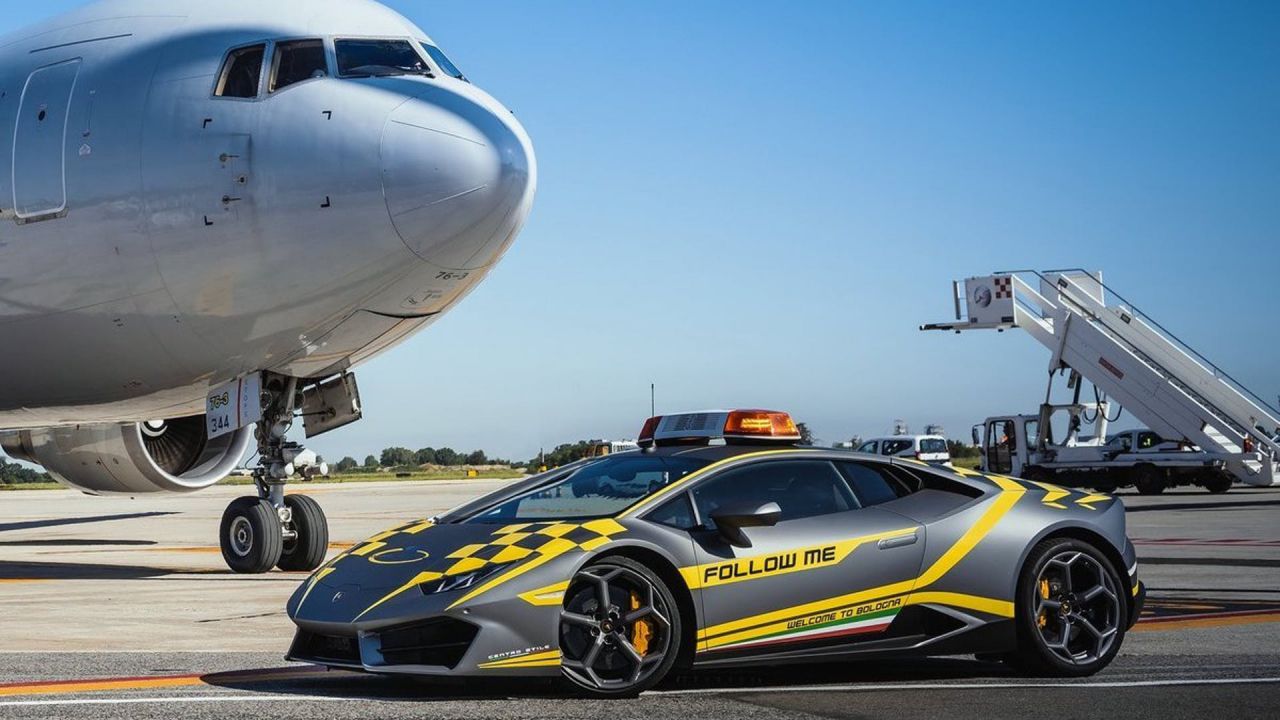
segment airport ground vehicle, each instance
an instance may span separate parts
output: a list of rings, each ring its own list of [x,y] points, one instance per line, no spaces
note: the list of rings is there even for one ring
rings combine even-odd
[[[912,458],[933,464],[950,465],[951,458],[945,437],[937,435],[896,435],[867,439],[856,450],[860,452]]]
[[[1040,457],[1026,465],[1046,468],[1044,460],[1069,461],[1073,452],[1085,455],[1102,452],[1069,440],[1051,447],[1048,418],[1056,409],[1080,414],[1082,380],[1087,380],[1095,387],[1095,409],[1113,399],[1160,438],[1195,448],[1210,464],[1195,472],[1199,482],[1212,490],[1223,487],[1215,472],[1253,486],[1280,486],[1280,412],[1102,282],[1101,274],[1075,269],[1050,271],[1015,271],[970,278],[952,285],[956,320],[922,325],[921,330],[963,331],[1020,328],[1051,351],[1049,382],[1037,432],[1025,435],[1021,448],[1031,446]],[[1049,405],[1055,376],[1067,374],[1067,387],[1075,391],[1073,402],[1065,406]],[[1160,484],[1160,470],[1149,464],[1143,471],[1142,485],[1153,490]],[[993,467],[1013,467],[998,456]],[[1095,437],[1105,438],[1105,413],[1103,427]],[[999,447],[988,447],[988,453],[1000,453]],[[1178,463],[1178,456],[1170,456],[1166,462]]]
[[[660,681],[674,666],[728,667],[875,657],[983,653],[1030,672],[1067,676],[1090,675],[1110,663],[1145,599],[1121,504],[1113,498],[963,470],[954,471],[909,459],[800,446],[796,427],[787,414],[750,409],[651,417],[640,437],[643,450],[584,460],[519,482],[434,518],[410,522],[367,539],[316,571],[289,599],[288,614],[298,627],[289,659],[377,673],[467,677],[514,676],[563,677],[582,693],[604,697],[633,695]],[[618,484],[617,475],[645,481]]]
[[[284,496],[286,483],[308,470],[306,450],[286,436],[296,422],[308,438],[362,418],[353,369],[439,320],[486,277],[518,235],[533,205],[537,165],[529,138],[511,111],[464,77],[420,27],[375,0],[308,0],[304,4],[255,0],[98,0],[0,39],[0,335],[9,351],[0,354],[0,444],[10,456],[41,465],[60,483],[90,494],[142,495],[199,491],[221,481],[254,449],[256,494],[235,500],[224,512],[219,534],[223,558],[237,572],[314,569],[327,552],[327,523],[317,503]]]
[[[1043,405],[1039,414],[990,417],[973,428],[973,441],[981,450],[981,469],[986,472],[1014,475],[1030,480],[1049,482],[1075,487],[1090,487],[1103,492],[1112,492],[1121,487],[1134,486],[1141,494],[1152,495],[1178,485],[1200,485],[1210,492],[1221,493],[1230,489],[1233,479],[1225,470],[1225,460],[1183,443],[1167,441],[1148,429],[1134,429],[1106,435],[1106,402],[1090,406],[1082,404]],[[1068,418],[1065,428],[1080,428],[1079,417],[1091,413],[1096,436],[1080,437],[1072,431],[1055,443],[1053,416],[1062,414]]]

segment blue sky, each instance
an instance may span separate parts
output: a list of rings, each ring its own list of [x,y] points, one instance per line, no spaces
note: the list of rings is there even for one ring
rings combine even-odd
[[[942,423],[958,438],[986,414],[1033,410],[1042,396],[1048,353],[1022,333],[956,335],[919,333],[917,324],[951,316],[950,280],[1010,268],[1100,267],[1112,285],[1268,400],[1280,392],[1276,289],[1280,260],[1280,5],[1273,3],[990,3],[496,2],[434,3],[390,2],[426,30],[470,77],[518,113],[534,140],[540,165],[539,194],[528,227],[486,283],[437,325],[359,371],[367,419],[312,443],[329,458],[366,454],[388,445],[476,448],[522,459],[564,440],[633,436],[649,410],[649,382],[657,383],[659,412],[733,405],[789,409],[827,442],[888,431],[893,418]],[[10,29],[77,3],[52,0],[8,8],[0,29]]]

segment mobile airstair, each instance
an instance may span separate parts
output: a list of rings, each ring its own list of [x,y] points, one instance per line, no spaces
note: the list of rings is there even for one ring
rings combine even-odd
[[[1245,484],[1264,486],[1280,484],[1280,413],[1102,282],[1101,273],[1073,269],[1050,271],[1008,271],[953,283],[956,321],[923,325],[919,329],[956,331],[1022,329],[1051,351],[1050,377],[1061,370],[1072,369],[1165,439],[1186,441],[1224,459],[1226,471]]]

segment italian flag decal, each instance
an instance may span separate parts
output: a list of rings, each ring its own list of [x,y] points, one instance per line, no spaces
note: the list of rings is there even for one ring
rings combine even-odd
[[[888,627],[899,612],[896,602],[894,607],[845,617],[843,612],[833,612],[789,621],[786,628],[765,634],[755,638],[746,639],[717,647],[713,650],[725,650],[764,646],[802,641],[808,641],[882,631]]]

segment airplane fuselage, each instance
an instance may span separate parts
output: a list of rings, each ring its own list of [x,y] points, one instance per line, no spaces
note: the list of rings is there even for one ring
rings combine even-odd
[[[0,430],[177,417],[201,413],[208,388],[259,370],[312,379],[351,367],[430,324],[482,280],[513,240],[530,211],[536,174],[531,146],[522,128],[497,101],[432,59],[430,38],[399,15],[365,0],[320,2],[107,0],[0,40],[0,309]],[[338,46],[359,39],[405,41],[420,53],[428,74],[343,70]],[[232,51],[260,47],[263,61],[253,97],[227,96]],[[324,70],[282,86],[294,57],[276,60],[282,45],[297,42],[323,47]]]

